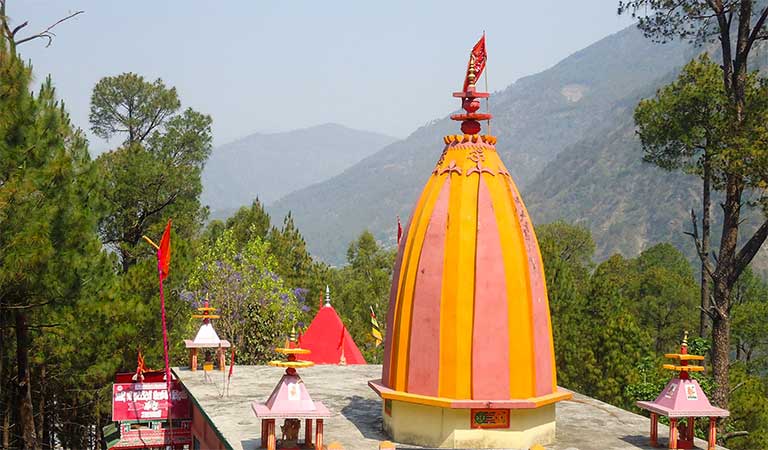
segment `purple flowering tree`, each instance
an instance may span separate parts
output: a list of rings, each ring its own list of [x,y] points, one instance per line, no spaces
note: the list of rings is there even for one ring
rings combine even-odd
[[[282,344],[293,326],[297,325],[302,312],[299,292],[289,289],[275,272],[277,263],[269,250],[269,244],[253,233],[253,238],[243,245],[237,242],[231,230],[226,230],[198,259],[188,285],[189,292],[182,296],[193,308],[202,304],[207,296],[212,306],[218,308],[221,318],[215,321],[214,325],[220,337],[231,341],[237,348],[237,362],[241,364],[255,364],[264,363],[274,356],[273,347]],[[198,327],[198,320],[190,323],[191,328]]]

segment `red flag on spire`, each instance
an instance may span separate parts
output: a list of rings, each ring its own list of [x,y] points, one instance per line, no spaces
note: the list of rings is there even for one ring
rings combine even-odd
[[[160,277],[163,281],[168,276],[171,256],[170,240],[171,220],[169,219],[162,237],[158,250],[157,249],[158,267]]]
[[[467,75],[464,82],[463,91],[467,91],[470,84],[473,84],[479,79],[485,67],[487,59],[487,54],[485,44],[485,35],[483,32],[483,35],[473,48],[470,57],[467,70]],[[471,68],[474,68],[474,80],[470,83],[469,75]]]
[[[403,230],[401,224],[399,214],[397,217],[397,243],[399,246],[403,232]]]

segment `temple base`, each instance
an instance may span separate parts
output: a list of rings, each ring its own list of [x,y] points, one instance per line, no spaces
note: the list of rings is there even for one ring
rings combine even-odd
[[[533,409],[509,409],[509,422],[507,426],[496,428],[472,428],[472,410],[439,407],[394,400],[385,400],[382,413],[384,429],[395,442],[430,447],[455,448],[494,448],[527,449],[536,444],[546,445],[555,441],[555,403],[549,404]]]

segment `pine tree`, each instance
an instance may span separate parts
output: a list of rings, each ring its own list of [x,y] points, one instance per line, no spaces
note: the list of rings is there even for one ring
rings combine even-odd
[[[0,39],[0,137],[0,230],[0,323],[13,328],[15,336],[16,392],[1,391],[7,402],[11,393],[17,408],[19,447],[39,449],[51,431],[45,429],[45,412],[39,410],[45,399],[33,404],[33,390],[42,384],[34,376],[44,376],[48,360],[54,365],[60,355],[47,353],[47,340],[53,332],[65,337],[66,320],[72,318],[71,309],[85,295],[94,294],[90,287],[100,285],[103,273],[97,265],[105,260],[96,233],[97,206],[92,194],[96,186],[96,179],[83,135],[73,128],[63,106],[56,98],[50,77],[45,81],[36,95],[29,91],[31,68],[22,62],[15,49],[6,39]],[[3,331],[2,352],[10,351],[11,345],[5,345],[10,336]],[[14,377],[4,369],[2,385]],[[4,353],[0,360],[12,360]]]

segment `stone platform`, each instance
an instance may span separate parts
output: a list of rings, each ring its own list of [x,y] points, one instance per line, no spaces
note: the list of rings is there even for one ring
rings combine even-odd
[[[382,430],[382,402],[366,383],[381,376],[381,365],[331,366],[321,365],[298,371],[313,399],[324,403],[336,416],[325,421],[325,443],[339,442],[345,450],[376,450],[380,442],[388,439]],[[260,423],[251,410],[251,401],[265,401],[283,374],[285,369],[264,366],[235,366],[229,396],[224,393],[225,373],[213,372],[210,383],[206,383],[202,371],[193,372],[187,369],[174,369],[180,380],[215,428],[232,450],[252,450],[260,448]],[[556,443],[545,447],[549,450],[652,450],[648,443],[649,419],[575,393],[573,400],[557,403],[557,420]],[[666,447],[667,427],[660,425],[659,435],[662,448]],[[706,442],[697,440],[698,449],[706,449]]]

